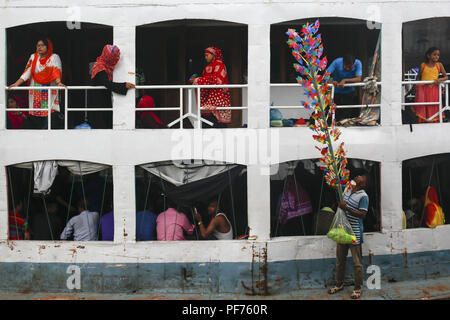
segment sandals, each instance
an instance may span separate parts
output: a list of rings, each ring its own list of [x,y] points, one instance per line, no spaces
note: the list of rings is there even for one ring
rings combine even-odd
[[[334,294],[344,289],[344,285],[342,284],[341,286],[337,286],[337,285],[329,289],[328,292],[330,294]]]
[[[362,290],[360,289],[358,290],[353,290],[351,297],[353,299],[359,299],[361,296]]]

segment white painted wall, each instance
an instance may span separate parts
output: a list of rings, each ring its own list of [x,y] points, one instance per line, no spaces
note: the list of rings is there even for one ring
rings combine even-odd
[[[5,131],[4,126],[5,92],[0,91],[0,261],[83,262],[168,262],[226,261],[231,262],[251,261],[250,241],[155,242],[135,243],[134,166],[143,163],[171,159],[171,154],[177,143],[176,134],[193,141],[195,135],[205,142],[197,149],[209,159],[228,160],[226,151],[211,157],[207,140],[214,136],[226,139],[227,135],[251,137],[267,129],[280,144],[270,147],[275,152],[270,161],[274,163],[298,159],[317,158],[318,154],[312,142],[310,129],[304,128],[269,128],[269,106],[273,95],[279,94],[270,90],[270,24],[311,17],[341,17],[376,20],[382,23],[382,126],[374,128],[347,128],[342,130],[349,157],[381,161],[382,233],[368,234],[365,238],[364,253],[384,254],[421,251],[450,249],[450,225],[434,229],[401,230],[401,160],[436,153],[450,152],[449,124],[416,125],[411,134],[408,127],[401,126],[400,102],[401,96],[401,27],[403,22],[437,16],[450,16],[450,0],[435,0],[432,5],[422,1],[329,1],[239,0],[196,0],[189,3],[180,0],[128,1],[109,0],[103,1],[78,1],[82,21],[114,26],[114,43],[121,47],[122,57],[114,76],[116,80],[133,82],[135,26],[161,21],[177,19],[214,19],[248,24],[248,124],[250,129],[208,130],[134,130],[133,90],[124,97],[114,96],[114,130],[76,131]],[[85,248],[77,248],[80,243],[69,242],[7,241],[7,206],[5,166],[16,163],[44,159],[68,159],[105,163],[113,166],[116,224],[115,243],[81,243]],[[335,243],[323,236],[281,238],[269,240],[270,176],[264,175],[267,163],[252,163],[249,158],[262,151],[254,145],[248,145],[246,159],[234,161],[248,166],[248,218],[251,235],[257,237],[257,241],[268,241],[268,261],[334,257]],[[35,22],[67,20],[72,1],[63,0],[31,1],[0,0],[0,43],[5,43],[5,28]],[[5,87],[5,64],[0,62],[0,86]],[[268,134],[260,136],[259,142],[269,141]],[[0,49],[0,61],[5,61],[5,51]]]

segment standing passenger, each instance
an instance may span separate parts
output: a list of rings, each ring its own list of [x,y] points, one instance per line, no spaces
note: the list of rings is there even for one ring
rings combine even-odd
[[[61,81],[61,73],[62,67],[60,58],[57,54],[53,53],[53,45],[49,38],[41,38],[37,41],[36,48],[36,52],[31,55],[26,66],[25,70],[20,78],[8,88],[19,86],[30,79],[30,86],[35,87],[44,87],[43,90],[29,90],[29,107],[35,109],[48,110],[48,103],[50,102],[52,112],[60,110],[59,105],[59,94],[58,90],[51,90],[50,95],[50,99],[48,99],[48,91],[45,87],[51,86],[65,86]],[[30,128],[37,129],[48,129],[47,111],[31,111],[28,119],[30,122]]]
[[[329,294],[333,294],[343,289],[344,287],[344,282],[348,250],[350,249],[353,258],[355,283],[353,292],[351,296],[352,299],[359,299],[361,295],[361,289],[363,282],[363,270],[361,245],[363,242],[363,220],[366,217],[369,205],[369,200],[368,196],[364,190],[367,185],[367,175],[359,175],[354,178],[356,185],[345,193],[343,199],[344,201],[339,203],[339,207],[345,211],[347,218],[356,237],[356,243],[352,244],[341,244],[337,243],[336,252],[336,285],[328,291]]]
[[[218,128],[226,128],[231,122],[231,110],[214,110],[218,107],[231,107],[231,102],[230,93],[228,88],[219,88],[217,89],[208,88],[200,90],[200,106],[211,111],[202,111],[201,113],[205,119],[214,123],[213,127]],[[208,64],[203,71],[202,77],[192,78],[194,85],[223,85],[228,84],[228,80],[226,67],[223,61],[222,52],[219,48],[213,47],[208,47],[205,51],[205,59]]]
[[[102,53],[97,59],[92,68],[91,78],[94,86],[104,86],[109,90],[96,90],[92,92],[92,103],[95,108],[112,108],[111,91],[125,96],[129,88],[135,88],[134,84],[128,82],[118,83],[113,81],[113,71],[120,58],[120,51],[117,46],[108,44],[104,46]],[[112,112],[108,111],[102,111],[98,112],[91,112],[91,116],[93,127],[101,129],[112,128]]]
[[[448,80],[448,77],[444,68],[441,62],[439,62],[440,53],[439,49],[435,47],[430,47],[425,54],[425,61],[421,64],[417,78],[417,80],[424,81],[435,81],[431,84],[421,84],[417,85],[416,90],[415,102],[437,102],[435,105],[415,105],[412,109],[416,114],[419,123],[432,122],[439,122],[439,114],[429,121],[426,120],[439,112],[439,104],[438,104],[440,92],[439,87],[441,82]],[[439,77],[440,72],[444,76],[440,78]]]

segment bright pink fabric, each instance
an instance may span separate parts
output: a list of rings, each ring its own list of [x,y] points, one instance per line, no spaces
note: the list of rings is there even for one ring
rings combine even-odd
[[[168,208],[167,210],[159,214],[156,221],[157,241],[176,241],[185,240],[184,233],[185,232],[190,235],[193,233],[195,227],[188,219],[185,214],[179,212],[173,208]]]

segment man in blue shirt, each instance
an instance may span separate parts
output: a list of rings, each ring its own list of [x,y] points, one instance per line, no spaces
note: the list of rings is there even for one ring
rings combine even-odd
[[[353,105],[358,104],[358,100],[355,87],[344,86],[345,84],[361,82],[362,74],[362,64],[360,60],[354,58],[352,54],[347,54],[342,57],[335,59],[329,66],[327,70],[331,75],[332,82],[335,87],[334,101],[336,105]],[[336,113],[336,121],[342,120],[342,119],[355,117],[359,115],[359,108],[347,108],[345,109],[339,109]]]

